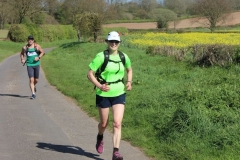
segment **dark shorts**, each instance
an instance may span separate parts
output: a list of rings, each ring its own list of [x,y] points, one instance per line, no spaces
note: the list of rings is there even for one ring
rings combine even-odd
[[[33,78],[38,79],[39,78],[40,66],[39,65],[37,66],[27,66],[27,69],[29,78],[35,77]]]
[[[98,95],[96,95],[96,105],[97,107],[106,108],[112,107],[114,105],[119,104],[123,104],[125,105],[126,94],[125,93],[116,97],[102,97]]]

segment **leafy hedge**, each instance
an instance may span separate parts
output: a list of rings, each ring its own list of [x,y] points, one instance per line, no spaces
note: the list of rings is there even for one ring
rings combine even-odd
[[[77,33],[71,25],[43,25],[27,24],[29,25],[21,24],[15,24],[10,27],[8,38],[9,37],[11,41],[18,42],[25,42],[28,35],[33,35],[36,41],[45,42],[50,42],[58,40],[70,39],[74,39],[77,38]]]
[[[202,67],[208,67],[216,65],[221,66],[225,66],[233,64],[239,64],[240,62],[240,47],[221,44],[216,44],[214,45],[195,45],[191,47],[183,49],[179,49],[169,46],[157,46],[159,47],[151,46],[147,47],[146,52],[146,54],[153,55],[158,55],[171,56],[175,57],[176,60],[184,60],[192,62]]]

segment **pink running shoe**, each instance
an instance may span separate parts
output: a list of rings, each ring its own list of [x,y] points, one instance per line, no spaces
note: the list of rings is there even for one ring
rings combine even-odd
[[[121,154],[117,151],[113,153],[113,155],[112,160],[123,160],[123,158]]]
[[[96,147],[97,152],[100,154],[102,154],[104,150],[103,144],[104,144],[103,140],[97,140]]]

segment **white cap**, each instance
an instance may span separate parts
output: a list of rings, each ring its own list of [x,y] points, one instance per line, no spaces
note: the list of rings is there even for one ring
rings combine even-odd
[[[120,41],[120,36],[118,32],[114,31],[113,31],[109,33],[107,38],[108,42],[110,40],[115,40]]]

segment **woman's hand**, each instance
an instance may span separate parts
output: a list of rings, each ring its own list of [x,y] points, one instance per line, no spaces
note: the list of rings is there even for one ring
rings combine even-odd
[[[23,65],[25,63],[25,59],[22,59],[21,62]]]
[[[128,81],[126,85],[128,91],[132,90],[132,86],[131,83],[133,82]]]
[[[33,60],[38,61],[41,59],[39,57],[34,57],[36,58]]]
[[[101,90],[105,92],[109,91],[110,88],[109,87],[107,84],[106,82],[106,84],[102,84],[100,88]]]

